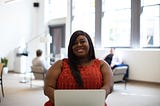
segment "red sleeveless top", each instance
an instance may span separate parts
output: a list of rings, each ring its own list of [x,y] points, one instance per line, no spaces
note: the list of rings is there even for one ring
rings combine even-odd
[[[91,65],[82,66],[78,66],[79,72],[80,70],[81,77],[83,81],[84,85],[84,89],[98,89],[102,87],[102,75],[100,71],[100,61],[97,59],[96,59],[92,61]],[[80,89],[77,84],[76,81],[73,76],[71,72],[70,67],[68,64],[68,59],[64,59],[63,61],[61,74],[59,76],[57,82],[57,89]]]
[[[103,79],[102,74],[100,70],[100,60],[96,59],[94,59],[90,65],[83,66],[79,65],[78,68],[80,72],[81,77],[83,81],[84,87],[83,89],[100,89],[103,85]],[[56,90],[57,89],[81,89],[83,88],[79,88],[71,72],[70,67],[68,63],[68,59],[64,59],[62,63],[62,70],[57,80]],[[49,101],[47,102],[46,102],[44,106],[54,106],[54,104],[53,104]]]

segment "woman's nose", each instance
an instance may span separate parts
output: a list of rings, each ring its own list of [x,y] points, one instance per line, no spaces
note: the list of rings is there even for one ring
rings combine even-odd
[[[77,46],[81,46],[81,42],[78,42]]]

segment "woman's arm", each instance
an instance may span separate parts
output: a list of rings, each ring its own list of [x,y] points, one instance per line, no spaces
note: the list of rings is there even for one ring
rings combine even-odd
[[[54,90],[56,87],[56,83],[58,82],[56,82],[59,75],[61,71],[62,64],[62,60],[59,60],[53,64],[49,69],[46,74],[44,85],[44,93],[47,97],[48,95],[48,97],[53,103],[54,99]]]
[[[109,63],[104,62],[106,61],[101,60],[101,66],[100,66],[103,77],[103,85],[101,89],[105,89],[106,91],[106,97],[112,92],[113,86],[113,74],[111,69],[109,65],[107,64]]]

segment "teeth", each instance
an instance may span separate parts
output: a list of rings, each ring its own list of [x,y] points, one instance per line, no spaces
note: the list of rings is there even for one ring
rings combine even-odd
[[[80,52],[84,50],[83,49],[79,49],[76,51]]]

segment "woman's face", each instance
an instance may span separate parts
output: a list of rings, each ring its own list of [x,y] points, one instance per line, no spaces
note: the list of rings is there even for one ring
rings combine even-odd
[[[72,47],[73,52],[75,56],[80,57],[87,57],[88,55],[89,49],[89,45],[88,40],[85,36],[81,35],[79,35],[74,43],[74,45]]]

